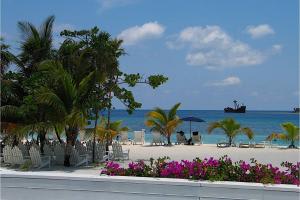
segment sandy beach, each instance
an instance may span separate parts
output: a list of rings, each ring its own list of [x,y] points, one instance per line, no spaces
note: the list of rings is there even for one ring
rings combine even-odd
[[[165,156],[169,156],[171,160],[183,160],[181,159],[191,160],[197,157],[201,159],[212,157],[217,158],[227,155],[234,161],[244,160],[245,161],[250,161],[251,158],[255,158],[258,162],[266,164],[270,163],[276,166],[280,166],[280,162],[287,161],[295,163],[300,161],[300,149],[291,149],[269,148],[236,148],[238,147],[220,148],[216,147],[216,145],[208,144],[204,144],[199,146],[175,145],[170,147],[166,146],[135,145],[123,145],[123,149],[130,149],[130,159],[134,161],[139,159],[148,160],[150,157],[157,158]]]
[[[170,157],[171,160],[175,160],[179,161],[184,159],[187,160],[191,160],[197,157],[201,159],[213,157],[215,158],[219,158],[227,154],[233,161],[243,160],[249,163],[251,158],[255,158],[259,163],[265,164],[270,163],[274,166],[280,167],[281,162],[286,161],[290,162],[295,163],[300,161],[300,149],[291,149],[269,148],[236,148],[238,147],[220,148],[216,147],[216,145],[209,144],[205,144],[197,146],[178,145],[168,146],[152,146],[148,144],[143,145],[122,145],[123,150],[129,149],[130,153],[129,154],[130,159],[120,163],[122,166],[126,167],[128,163],[134,161],[143,160],[147,162],[151,157],[155,159],[166,156]],[[74,168],[76,167],[67,167],[54,165],[49,168],[44,168],[39,170],[33,169],[28,171],[46,171],[56,173],[61,173],[84,174],[95,175],[99,173],[103,166],[98,166],[92,165],[87,167],[85,166]],[[15,170],[19,171],[19,169],[9,168],[11,169],[0,167],[4,170]]]

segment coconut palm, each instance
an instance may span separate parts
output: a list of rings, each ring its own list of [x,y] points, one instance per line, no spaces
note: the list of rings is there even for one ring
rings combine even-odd
[[[22,39],[20,48],[22,53],[18,56],[19,60],[17,63],[20,69],[20,72],[26,77],[30,77],[33,72],[37,71],[38,65],[40,62],[51,58],[52,48],[52,40],[53,42],[52,33],[54,20],[54,16],[49,16],[41,25],[40,27],[36,27],[29,22],[18,22],[18,27],[21,33]]]
[[[9,50],[10,46],[4,43],[4,40],[1,36],[0,40],[1,44],[0,45],[0,51],[1,49],[0,55],[1,53],[1,58],[0,69],[1,75],[3,75],[11,63],[15,61],[16,59],[16,58]]]
[[[100,141],[104,142],[108,137],[110,141],[111,140],[123,131],[128,131],[129,129],[128,127],[124,126],[122,126],[122,120],[119,120],[111,122],[108,124],[107,120],[104,118],[102,118],[101,122],[96,128],[96,138]],[[94,132],[94,128],[92,128],[86,130],[86,137],[88,138],[92,137],[91,136]]]
[[[80,129],[86,126],[88,115],[87,113],[89,100],[90,87],[93,87],[93,83],[94,73],[92,72],[77,84],[76,84],[71,76],[63,67],[59,62],[53,61],[46,61],[41,64],[40,69],[43,73],[47,74],[51,83],[49,87],[42,87],[36,95],[36,98],[40,104],[46,105],[52,109],[56,111],[56,121],[52,123],[64,124],[64,128],[66,136],[67,143],[65,155],[65,166],[70,166],[70,156],[71,150],[74,145]]]
[[[242,133],[248,136],[249,139],[253,139],[254,134],[251,129],[247,127],[243,127],[233,119],[231,118],[226,118],[226,119],[219,121],[210,123],[207,130],[209,134],[213,132],[212,131],[218,128],[223,130],[227,137],[228,137],[228,141],[229,145],[232,145],[232,142],[233,140],[237,135]]]
[[[170,138],[172,134],[175,130],[177,126],[181,123],[181,121],[177,115],[177,109],[179,108],[180,104],[181,103],[177,103],[170,109],[168,113],[167,113],[162,109],[158,107],[156,108],[152,111],[147,114],[147,119],[145,123],[146,125],[147,126],[151,128],[151,131],[156,131],[167,137],[168,143],[168,145],[171,145],[171,141]]]
[[[266,139],[269,140],[278,139],[282,140],[289,141],[291,142],[289,146],[287,147],[291,148],[295,148],[295,142],[299,140],[300,136],[300,131],[299,127],[290,122],[285,123],[281,124],[282,128],[285,132],[286,133],[273,133],[269,135]]]

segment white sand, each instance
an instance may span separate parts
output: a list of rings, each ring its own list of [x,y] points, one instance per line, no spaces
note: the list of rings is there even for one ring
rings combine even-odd
[[[281,162],[286,161],[295,163],[300,161],[300,149],[290,149],[268,148],[239,148],[235,147],[223,148],[219,148],[214,145],[203,144],[198,146],[177,145],[169,146],[171,147],[166,146],[134,145],[123,145],[123,149],[130,149],[130,159],[134,161],[140,159],[149,160],[150,157],[156,158],[165,156],[169,156],[173,160],[180,160],[184,159],[191,160],[197,157],[201,159],[207,158],[211,157],[218,158],[222,156],[227,155],[234,161],[244,160],[250,162],[250,158],[254,158],[261,163],[270,163],[276,166],[280,166]]]
[[[281,162],[286,161],[290,162],[295,163],[300,161],[300,149],[290,149],[268,148],[239,148],[235,147],[223,148],[217,148],[216,145],[210,145],[206,144],[198,146],[177,145],[169,146],[161,146],[139,145],[123,145],[123,149],[130,149],[130,160],[124,162],[120,164],[125,167],[130,161],[136,161],[140,159],[147,161],[152,157],[156,159],[156,158],[165,156],[169,156],[173,160],[177,160],[179,161],[183,159],[191,160],[197,157],[201,159],[207,158],[211,157],[218,158],[222,156],[227,155],[234,161],[244,160],[249,163],[251,158],[255,158],[258,162],[266,164],[270,163],[274,166],[280,167]],[[95,167],[91,166],[87,167],[77,167],[79,168],[72,167],[66,168],[62,166],[53,166],[49,169],[45,168],[39,170],[35,169],[31,171],[44,171],[56,173],[74,173],[78,174],[93,175],[99,174],[102,167],[100,166]],[[2,168],[1,166],[0,171],[8,169],[6,168]],[[11,169],[11,168],[7,170],[15,170],[20,171],[17,169]]]

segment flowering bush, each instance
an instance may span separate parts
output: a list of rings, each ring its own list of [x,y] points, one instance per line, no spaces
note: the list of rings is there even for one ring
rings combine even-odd
[[[167,161],[169,157],[160,158],[154,161],[154,159],[150,159],[150,164],[148,165],[142,161],[129,163],[128,168],[121,168],[119,164],[111,161],[106,163],[104,170],[101,171],[101,174],[111,175],[126,176],[158,177],[177,178],[199,180],[222,181],[230,181],[249,182],[281,184],[294,184],[299,186],[300,182],[299,180],[300,166],[300,161],[296,164],[285,162],[280,165],[286,168],[286,170],[281,170],[277,167],[272,166],[272,164],[259,164],[256,160],[252,159],[250,163],[246,163],[245,161],[233,162],[226,155],[217,160],[212,157],[202,160],[197,158],[192,161],[185,160],[179,161]]]

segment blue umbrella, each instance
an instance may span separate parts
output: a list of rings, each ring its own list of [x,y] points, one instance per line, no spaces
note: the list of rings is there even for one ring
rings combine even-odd
[[[196,117],[191,117],[193,116],[189,117],[185,117],[180,119],[180,120],[185,121],[189,121],[190,123],[190,138],[191,136],[191,122],[206,122],[204,120]]]

